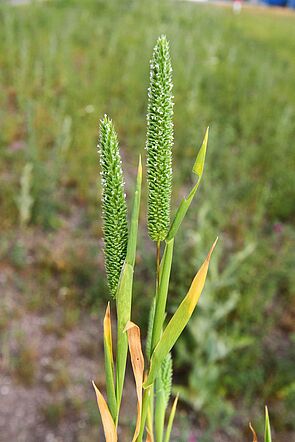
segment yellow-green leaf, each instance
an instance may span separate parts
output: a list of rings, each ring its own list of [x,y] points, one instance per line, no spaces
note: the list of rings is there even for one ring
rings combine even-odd
[[[110,309],[110,303],[108,303],[104,319],[104,349],[105,363],[106,385],[108,402],[111,414],[114,420],[116,417],[116,401],[114,379],[114,363],[113,359],[112,338],[111,320]]]
[[[169,417],[169,418],[165,435],[165,439],[164,442],[169,442],[173,424],[174,419],[175,415],[179,396],[177,395],[173,403]]]
[[[154,381],[162,362],[172,348],[188,322],[196,306],[203,289],[205,282],[208,270],[211,255],[216,244],[217,240],[216,239],[209,252],[204,262],[193,280],[190,288],[187,294],[169,322],[164,331],[157,346],[156,346],[151,358],[151,363],[148,377],[144,384],[144,389],[151,385]]]
[[[193,167],[193,172],[198,175],[199,178],[201,178],[203,173],[204,166],[206,153],[208,141],[209,127],[207,127],[205,135],[203,141],[202,145],[198,153],[195,163]]]
[[[272,442],[271,434],[270,423],[269,417],[268,410],[267,406],[265,406],[265,431],[264,442]]]

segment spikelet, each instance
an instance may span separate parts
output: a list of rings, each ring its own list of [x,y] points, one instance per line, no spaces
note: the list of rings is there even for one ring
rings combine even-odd
[[[100,124],[99,150],[101,170],[102,196],[102,209],[104,242],[105,264],[109,288],[112,296],[115,296],[121,271],[126,255],[128,234],[127,219],[127,208],[124,191],[124,184],[117,136],[112,121],[105,115]]]
[[[164,394],[165,402],[165,407],[167,407],[171,392],[172,386],[172,371],[173,373],[172,366],[172,360],[171,353],[168,353],[161,365],[161,375],[160,373],[161,378],[161,382]]]
[[[160,36],[154,49],[150,65],[150,85],[148,93],[147,136],[146,146],[147,152],[148,203],[148,228],[149,234],[152,240],[157,241],[164,240],[168,232],[170,221],[170,207],[172,176],[173,119],[172,70],[168,42],[165,36]]]

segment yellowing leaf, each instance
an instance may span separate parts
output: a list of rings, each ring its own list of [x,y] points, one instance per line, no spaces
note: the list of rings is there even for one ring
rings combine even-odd
[[[249,427],[253,435],[253,442],[258,442],[257,436],[255,431],[251,424],[252,423],[249,423]]]
[[[113,353],[112,350],[112,335],[111,324],[110,307],[110,303],[108,302],[103,324],[104,326],[104,338],[109,350],[112,356]]]
[[[117,442],[117,437],[116,428],[110,412],[106,402],[104,398],[95,384],[93,380],[92,383],[96,394],[97,402],[101,417],[105,436],[106,442]]]
[[[153,436],[152,435],[148,429],[147,430],[147,435],[146,442],[154,442]]]
[[[131,358],[131,362],[133,370],[136,385],[137,399],[137,416],[135,432],[133,438],[133,442],[136,440],[138,435],[140,431],[141,415],[142,411],[142,390],[144,370],[144,359],[141,346],[140,334],[140,330],[138,326],[129,320],[126,326],[125,331],[127,331],[129,349]]]
[[[162,362],[172,348],[188,322],[195,308],[204,287],[209,265],[211,255],[216,244],[218,238],[217,238],[211,248],[204,262],[192,282],[190,289],[168,324],[165,329],[152,355],[150,368],[148,377],[143,386],[145,388],[149,387],[154,381]]]
[[[112,338],[111,320],[110,309],[110,303],[108,303],[104,319],[104,347],[105,363],[106,385],[108,402],[111,414],[114,420],[116,417],[116,408],[117,410],[116,400],[114,380],[114,363],[113,359]]]

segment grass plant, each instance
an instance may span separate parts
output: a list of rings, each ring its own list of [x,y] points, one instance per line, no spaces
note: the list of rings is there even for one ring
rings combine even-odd
[[[113,117],[123,150],[126,195],[131,194],[133,173],[138,153],[144,146],[148,74],[147,64],[156,36],[163,32],[170,38],[174,88],[173,205],[185,195],[195,175],[189,175],[195,156],[195,143],[201,143],[200,129],[210,123],[210,148],[207,154],[206,178],[200,189],[200,198],[191,207],[173,245],[173,258],[166,317],[171,318],[191,281],[192,274],[202,263],[202,254],[218,230],[222,239],[216,251],[198,308],[173,350],[174,382],[173,392],[195,409],[193,414],[209,427],[233,431],[237,420],[242,423],[250,407],[259,410],[266,403],[272,403],[273,422],[278,432],[294,431],[293,405],[294,401],[294,270],[294,170],[295,61],[295,37],[294,14],[278,14],[274,11],[246,7],[237,18],[230,9],[182,2],[153,1],[114,0],[102,1],[52,0],[47,2],[35,2],[19,7],[11,7],[10,2],[0,2],[0,112],[1,238],[0,249],[2,270],[14,268],[16,292],[21,292],[26,308],[44,316],[45,324],[55,322],[56,334],[64,335],[63,321],[54,321],[52,311],[61,305],[81,312],[75,329],[83,327],[81,319],[106,301],[107,290],[103,270],[102,246],[97,253],[96,237],[101,228],[97,215],[97,156],[94,148],[96,119],[106,113]],[[138,246],[132,317],[140,326],[145,338],[151,294],[155,292],[154,246],[142,235]],[[0,325],[5,337],[11,315],[2,307]],[[142,186],[141,225],[146,221],[146,186]],[[33,165],[28,187],[21,185],[26,163]],[[30,215],[19,229],[21,211],[29,207]],[[199,358],[198,366],[187,358],[187,348],[194,348],[193,359]],[[252,246],[256,249],[242,261],[238,259],[240,252],[249,251]],[[65,298],[57,295],[61,287],[67,287],[69,293]],[[52,247],[52,235],[57,235],[58,247]],[[242,440],[241,431],[228,439]],[[278,438],[290,440],[295,436],[282,434]],[[229,273],[236,261],[239,266]],[[31,202],[26,206],[27,195]],[[191,423],[188,417],[187,432]]]
[[[165,324],[167,297],[172,263],[174,239],[197,190],[203,174],[208,138],[208,128],[193,168],[193,172],[198,178],[187,198],[182,199],[170,227],[170,199],[171,195],[173,127],[172,116],[172,72],[168,41],[163,34],[158,40],[154,49],[151,66],[147,124],[148,228],[151,239],[156,242],[155,283],[155,296],[151,303],[149,337],[149,347],[146,355],[147,369],[144,371],[144,358],[141,345],[140,328],[131,321],[132,293],[134,268],[136,259],[136,250],[142,179],[141,157],[139,162],[129,229],[127,235],[126,208],[123,186],[123,179],[117,137],[111,121],[106,117],[101,121],[99,148],[102,172],[104,243],[105,259],[111,294],[115,293],[117,318],[117,356],[114,362],[110,305],[108,304],[104,321],[104,341],[107,402],[94,384],[98,404],[107,441],[117,441],[117,430],[124,383],[128,345],[136,384],[137,396],[137,417],[133,440],[139,442],[143,441],[145,430],[147,439],[159,442],[168,441],[170,437],[177,400],[171,410],[167,428],[164,422],[172,386],[172,358],[170,352],[187,324],[196,307],[204,286],[211,256],[217,240],[213,244],[205,260],[194,278],[188,291],[169,322]],[[163,255],[161,245],[164,241]]]

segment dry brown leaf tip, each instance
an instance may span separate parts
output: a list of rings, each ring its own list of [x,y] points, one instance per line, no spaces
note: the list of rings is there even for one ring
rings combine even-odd
[[[258,442],[257,436],[255,431],[253,427],[252,426],[251,421],[249,424],[249,427],[253,435],[253,442]]]

